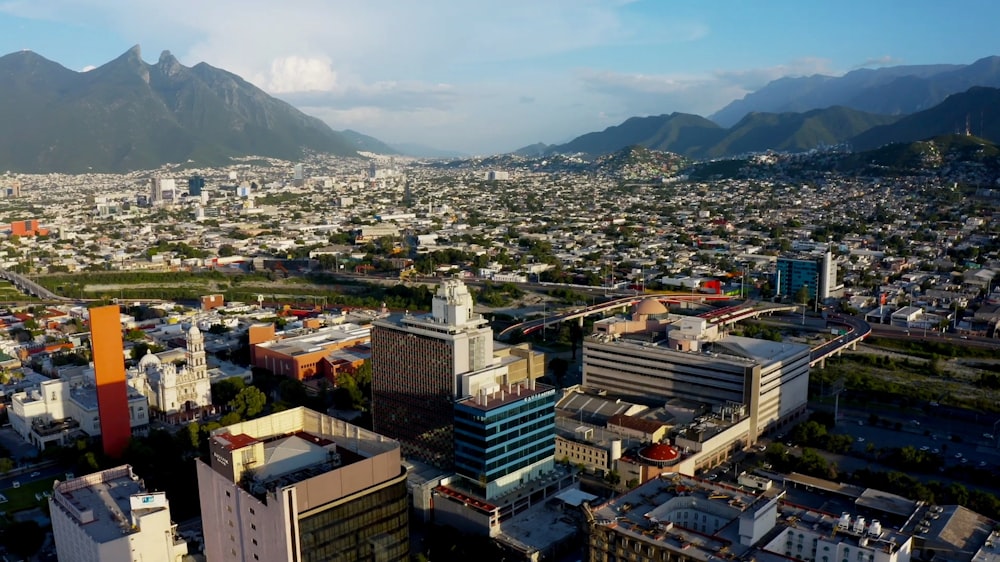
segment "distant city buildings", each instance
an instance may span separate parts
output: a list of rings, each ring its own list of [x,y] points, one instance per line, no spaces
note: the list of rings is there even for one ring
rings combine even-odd
[[[188,543],[177,535],[165,493],[149,491],[128,464],[56,483],[48,502],[54,542],[60,562],[104,562],[114,560],[130,560],[156,562],[181,562],[188,553]]]
[[[13,236],[25,237],[42,236],[49,234],[49,229],[40,226],[38,219],[27,219],[29,220],[15,221],[10,224],[10,234]]]
[[[176,186],[176,180],[169,178],[157,178],[149,179],[150,188],[148,201],[150,205],[154,206],[171,205],[179,199]]]
[[[297,408],[214,430],[209,438],[210,462],[196,461],[206,554],[210,561],[287,561],[318,562],[336,560],[383,560],[388,562],[409,560],[409,505],[406,482],[398,441],[304,408]]]
[[[510,173],[506,171],[500,171],[492,170],[486,173],[486,177],[487,181],[506,181],[510,179]]]
[[[205,188],[205,177],[198,175],[189,177],[187,184],[189,196],[200,198]]]

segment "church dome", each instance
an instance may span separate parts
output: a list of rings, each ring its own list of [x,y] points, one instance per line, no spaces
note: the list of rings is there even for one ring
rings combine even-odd
[[[637,304],[634,310],[635,314],[646,315],[650,316],[664,314],[668,314],[668,310],[658,299],[650,297]]]
[[[146,370],[148,367],[153,366],[159,367],[161,364],[161,360],[150,350],[148,348],[146,354],[142,357],[138,363],[138,368],[141,370]]]

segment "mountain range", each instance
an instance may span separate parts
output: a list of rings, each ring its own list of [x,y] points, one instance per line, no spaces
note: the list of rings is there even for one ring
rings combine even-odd
[[[187,68],[165,50],[155,64],[146,64],[137,45],[111,62],[87,72],[75,72],[27,50],[0,57],[0,83],[4,84],[4,101],[0,109],[0,170],[27,172],[117,172],[155,168],[169,163],[208,166],[226,165],[235,157],[254,155],[296,160],[308,151],[347,156],[365,152],[439,158],[463,156],[419,146],[393,145],[352,130],[334,131],[328,125],[271,96],[236,75],[203,63]],[[779,79],[718,111],[711,119],[684,113],[629,118],[621,124],[556,145],[534,144],[513,153],[520,156],[583,155],[594,158],[635,145],[698,159],[713,159],[769,150],[796,152],[843,143],[862,151],[894,142],[908,142],[951,133],[968,133],[996,142],[1000,136],[1000,80],[1000,57],[988,57],[967,65],[902,66],[852,71],[841,77],[817,76]]]
[[[856,150],[870,150],[889,143],[917,141],[949,133],[969,133],[994,141],[1000,141],[1000,88],[973,87],[967,91],[950,96],[934,107],[905,116],[872,114],[840,106],[797,113],[750,113],[730,128],[726,129],[703,117],[682,113],[645,117],[635,117],[599,132],[588,133],[561,145],[532,145],[514,152],[519,155],[554,154],[578,154],[594,157],[616,151],[628,146],[637,145],[656,150],[674,152],[690,158],[705,159],[730,157],[747,153],[771,150],[797,152],[833,145],[847,145]]]
[[[980,59],[968,65],[913,65],[854,70],[838,77],[820,75],[780,78],[769,83],[762,88],[730,103],[708,118],[724,127],[732,126],[750,112],[799,112],[839,105],[865,112],[888,115],[905,115],[931,108],[953,94],[965,91],[974,86],[1000,87],[1000,57],[993,56]]]
[[[191,162],[199,167],[227,164],[233,156],[257,155],[295,160],[307,150],[342,155],[356,155],[354,143],[318,120],[273,97],[234,74],[203,63],[185,68],[166,50],[153,65],[143,62],[138,45],[114,60],[88,72],[75,72],[27,50],[0,57],[0,83],[4,83],[4,101],[0,108],[0,169],[27,172],[116,172],[154,168],[167,163]]]

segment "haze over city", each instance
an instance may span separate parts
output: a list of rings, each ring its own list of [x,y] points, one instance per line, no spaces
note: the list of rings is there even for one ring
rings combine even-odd
[[[230,71],[338,129],[352,128],[392,143],[415,143],[467,153],[501,153],[535,142],[563,142],[577,135],[619,123],[630,116],[678,112],[707,115],[782,76],[839,75],[855,69],[906,64],[966,63],[997,52],[992,26],[1000,6],[986,1],[965,2],[963,10],[946,3],[923,1],[807,3],[675,2],[608,0],[532,2],[297,2],[294,6],[263,2],[128,2],[117,0],[48,0],[44,2],[0,1],[0,53],[29,49],[76,71],[86,70],[115,58],[134,44],[141,44],[145,61],[154,62],[161,51],[169,50],[187,67],[202,62]]]

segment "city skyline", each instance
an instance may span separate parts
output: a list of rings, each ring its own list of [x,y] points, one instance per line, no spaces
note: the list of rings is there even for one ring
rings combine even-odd
[[[535,3],[521,2],[465,4],[446,0],[422,4],[300,2],[295,11],[263,2],[218,2],[206,7],[187,0],[165,5],[114,0],[54,1],[41,4],[11,1],[0,3],[0,53],[29,49],[78,72],[108,62],[138,43],[148,63],[167,49],[188,67],[203,62],[235,73],[337,129],[354,129],[391,143],[414,143],[473,154],[509,151],[534,142],[555,143],[618,123],[631,116],[678,112],[708,115],[777,78],[817,74],[840,75],[855,69],[904,64],[968,63],[997,52],[987,27],[1000,8],[985,2],[969,2],[969,11],[930,2],[843,3],[807,6],[788,2],[771,3],[765,11],[755,4],[732,2],[716,4],[611,0]]]

